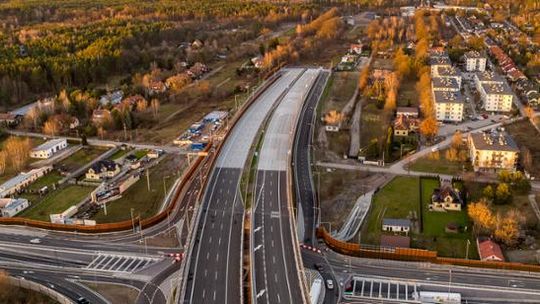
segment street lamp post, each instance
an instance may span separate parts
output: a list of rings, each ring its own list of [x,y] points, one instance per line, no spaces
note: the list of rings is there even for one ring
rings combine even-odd
[[[135,232],[134,216],[133,214],[134,212],[134,208],[131,208],[130,211],[131,216],[132,228],[133,232]]]

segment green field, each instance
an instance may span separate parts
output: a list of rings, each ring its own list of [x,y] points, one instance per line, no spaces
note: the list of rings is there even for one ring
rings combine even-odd
[[[49,186],[49,187],[53,184],[58,182],[59,181],[64,177],[57,172],[59,171],[53,170],[47,174],[42,177],[38,179],[27,187],[28,190],[32,190],[36,191],[44,187],[45,186]]]
[[[476,250],[475,239],[472,233],[472,224],[469,220],[466,210],[443,212],[429,211],[429,204],[431,200],[431,196],[435,188],[439,187],[439,181],[434,179],[421,179],[422,187],[423,211],[423,233],[420,235],[415,235],[412,240],[412,246],[425,249],[434,250],[438,252],[440,256],[464,258],[466,255],[467,238],[470,242],[469,251],[469,258],[478,258]],[[455,234],[445,232],[445,226],[450,223],[457,224],[460,228],[460,232]]]
[[[440,151],[440,155],[439,159],[430,159],[427,157],[423,157],[417,160],[409,165],[409,169],[412,171],[424,172],[444,174],[451,175],[457,175],[463,172],[464,166],[466,171],[470,166],[469,162],[453,161],[448,161],[444,155],[445,150],[442,151]]]
[[[82,167],[108,150],[101,147],[87,146],[76,152],[67,158],[58,163],[58,167],[62,170],[69,172],[72,172]]]
[[[379,244],[382,226],[382,218],[407,218],[410,212],[415,212],[419,217],[419,179],[416,177],[396,177],[376,194],[373,199],[370,211],[362,228],[362,243],[373,244]]]
[[[32,205],[18,216],[37,220],[50,221],[49,215],[63,212],[71,206],[77,204],[83,200],[94,189],[91,187],[86,187],[74,185],[70,185],[68,186],[52,192],[45,196],[41,201],[37,202],[31,200]]]
[[[130,209],[133,208],[135,216],[140,214],[143,219],[154,215],[161,205],[164,198],[164,177],[169,176],[165,181],[167,189],[170,189],[178,175],[174,174],[178,171],[177,167],[179,163],[184,164],[184,162],[179,162],[175,157],[166,157],[157,165],[149,170],[150,191],[148,191],[146,174],[143,174],[140,179],[125,192],[120,199],[110,202],[107,206],[107,217],[101,209],[94,218],[99,223],[106,223],[127,220],[131,218]]]

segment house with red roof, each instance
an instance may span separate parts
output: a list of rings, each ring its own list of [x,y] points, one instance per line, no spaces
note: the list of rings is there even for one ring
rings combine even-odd
[[[497,261],[504,262],[505,260],[504,256],[501,249],[499,245],[490,239],[477,239],[477,244],[479,256],[482,261]]]

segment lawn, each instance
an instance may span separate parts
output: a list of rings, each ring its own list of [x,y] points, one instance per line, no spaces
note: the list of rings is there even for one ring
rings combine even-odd
[[[47,174],[42,177],[38,179],[27,187],[28,190],[32,190],[37,191],[46,186],[50,186],[55,183],[61,180],[64,177],[57,172],[59,171],[53,170]]]
[[[328,86],[329,84],[329,94],[325,96],[321,102],[322,106],[322,115],[332,110],[341,111],[348,102],[353,95],[357,86],[359,74],[358,72],[341,72],[339,73],[333,73],[329,79]]]
[[[383,110],[377,108],[374,102],[366,100],[361,114],[360,141],[361,156],[365,156],[369,160],[373,160],[382,158],[379,148],[379,142],[386,140],[386,137],[388,126],[383,116]]]
[[[439,256],[463,258],[466,257],[467,238],[470,242],[469,251],[469,258],[478,258],[475,243],[475,239],[472,234],[472,224],[469,220],[466,210],[443,212],[429,211],[429,204],[431,200],[431,196],[435,188],[439,187],[439,181],[435,179],[426,179],[421,179],[422,187],[423,211],[423,233],[420,235],[414,235],[412,239],[412,245],[415,247],[437,251]],[[460,228],[460,232],[455,234],[445,232],[445,226],[450,223],[457,224]]]
[[[441,150],[439,159],[430,159],[429,156],[423,157],[417,160],[409,165],[409,169],[412,171],[435,173],[450,175],[457,175],[463,172],[464,165],[466,170],[471,166],[468,162],[456,161],[450,161],[446,159],[445,154],[445,150]]]
[[[186,162],[184,158],[180,160],[178,156],[169,155],[157,165],[149,170],[150,191],[148,191],[146,174],[143,174],[139,180],[124,193],[120,199],[110,202],[107,206],[107,217],[101,209],[94,218],[99,223],[106,223],[127,220],[131,218],[130,209],[133,208],[135,216],[140,214],[143,219],[154,215],[160,207],[164,197],[164,176],[167,190],[173,185],[175,179],[179,177],[176,173],[181,172]]]
[[[408,77],[410,78],[406,78],[401,82],[398,97],[398,106],[418,106],[418,97],[416,89],[416,83],[413,77]]]
[[[31,219],[50,221],[49,215],[63,212],[71,206],[79,203],[87,196],[88,196],[93,189],[92,187],[88,187],[73,185],[68,186],[52,192],[47,195],[39,202],[31,201],[32,205],[18,216]]]
[[[132,150],[128,149],[118,149],[114,154],[109,157],[110,160],[115,160],[119,159],[124,156],[129,152]]]
[[[141,159],[142,158],[148,154],[148,151],[146,150],[136,150],[133,154],[137,159]]]
[[[382,226],[382,218],[408,218],[411,212],[419,216],[419,178],[415,177],[396,177],[376,194],[373,199],[370,211],[362,227],[362,243],[371,244],[379,244]]]
[[[107,151],[107,149],[102,147],[88,146],[81,149],[59,163],[58,162],[58,167],[62,170],[69,172],[73,172],[82,167],[96,158]]]

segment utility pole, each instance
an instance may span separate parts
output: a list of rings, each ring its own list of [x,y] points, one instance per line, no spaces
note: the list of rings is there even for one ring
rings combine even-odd
[[[468,261],[469,257],[469,251],[470,241],[471,240],[467,239],[466,252],[466,258]]]
[[[148,191],[149,193],[151,189],[150,188],[149,173],[148,167],[146,170],[147,186]]]
[[[134,212],[134,208],[131,208],[130,211],[131,215],[132,227],[133,232],[135,232],[135,227],[133,214]]]
[[[104,204],[103,202],[104,208],[104,212],[105,216],[109,215],[107,213],[107,206],[106,201]]]

